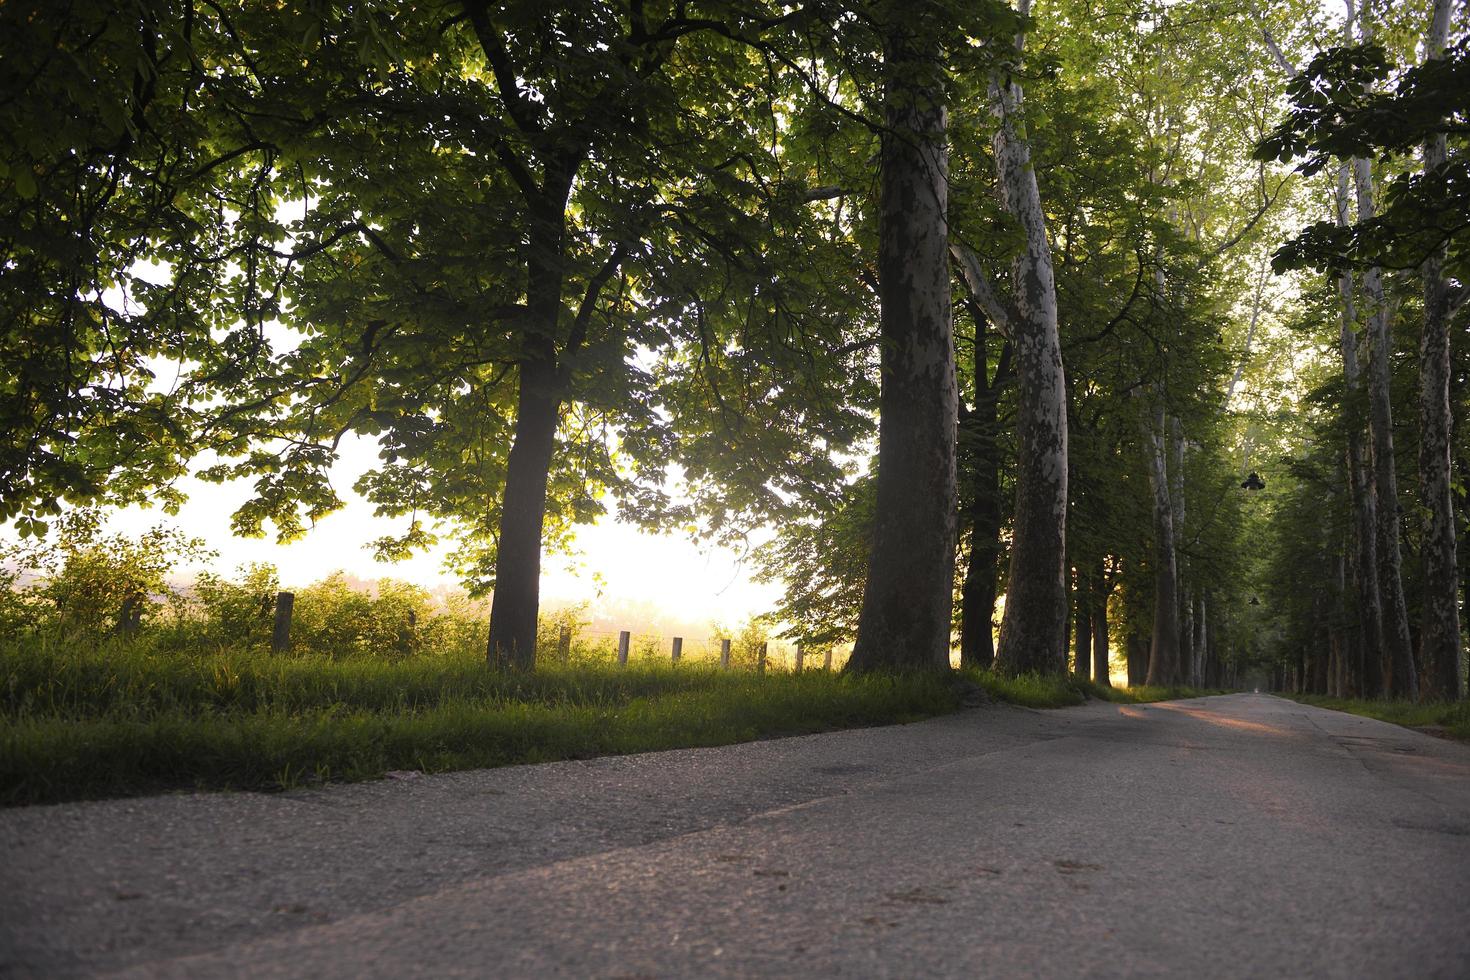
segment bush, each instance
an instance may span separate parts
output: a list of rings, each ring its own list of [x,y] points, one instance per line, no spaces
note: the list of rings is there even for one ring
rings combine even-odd
[[[388,657],[400,657],[412,654],[425,643],[432,607],[430,594],[421,587],[388,579],[379,580],[373,593],[353,587],[339,570],[323,580],[297,592],[292,627],[292,646],[335,659],[367,654]]]
[[[182,598],[167,584],[168,575],[177,565],[214,556],[199,538],[191,538],[176,529],[158,525],[136,538],[102,532],[100,514],[94,509],[75,509],[56,520],[56,539],[38,540],[7,548],[1,557],[12,569],[4,618],[19,629],[28,624],[36,629],[95,639],[110,633],[135,632],[167,602],[178,609]],[[16,592],[17,573],[36,573],[40,581]]]
[[[194,584],[194,599],[202,616],[205,636],[214,643],[257,647],[268,643],[271,635],[275,597],[280,587],[277,570],[273,565],[257,563],[240,567],[240,581],[232,581],[209,572],[200,574]]]

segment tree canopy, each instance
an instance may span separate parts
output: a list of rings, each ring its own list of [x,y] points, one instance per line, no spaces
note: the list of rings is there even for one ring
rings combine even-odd
[[[462,580],[493,599],[487,656],[507,666],[533,663],[542,557],[604,515],[723,543],[772,534],[756,562],[787,589],[776,618],[803,643],[857,643],[853,669],[942,666],[952,644],[966,666],[1099,675],[1120,650],[1134,678],[1224,685],[1254,671],[1284,684],[1377,694],[1429,672],[1437,695],[1464,693],[1461,626],[1445,619],[1468,566],[1454,539],[1465,518],[1462,309],[1470,196],[1464,149],[1469,43],[1447,0],[1428,13],[1290,4],[1227,13],[1210,4],[841,0],[503,0],[258,5],[229,0],[77,1],[64,10],[36,2],[0,6],[0,367],[0,517],[28,537],[82,504],[177,503],[183,473],[253,485],[234,532],[293,539],[343,503],[330,478],[344,438],[375,439],[379,462],[354,487],[401,530],[371,544],[389,562],[448,538]],[[1316,569],[1311,589],[1284,585],[1301,568]]]

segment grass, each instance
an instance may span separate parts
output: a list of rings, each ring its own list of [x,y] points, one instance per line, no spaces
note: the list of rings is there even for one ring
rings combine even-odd
[[[0,804],[26,804],[186,789],[270,790],[329,780],[358,780],[405,768],[432,772],[726,743],[847,728],[912,721],[954,710],[959,702],[953,686],[934,676],[852,678],[820,671],[757,675],[696,664],[543,668],[532,674],[490,672],[479,657],[422,655],[397,661],[365,657],[331,661],[229,649],[190,654],[160,653],[143,643],[90,646],[29,640],[0,646]]]
[[[981,686],[993,698],[1022,706],[1036,708],[1056,708],[1080,704],[1089,698],[1120,703],[1143,703],[1204,696],[1225,692],[1182,687],[1148,687],[1116,688],[1078,679],[1071,675],[1041,675],[1031,674],[1007,677],[987,671],[967,671],[965,676]]]
[[[960,691],[948,678],[928,674],[853,677],[814,669],[803,673],[723,671],[701,662],[544,666],[532,674],[488,671],[479,655],[422,653],[398,658],[284,655],[234,648],[182,652],[147,641],[61,642],[41,636],[0,643],[0,804],[29,804],[191,789],[275,790],[331,780],[353,781],[406,769],[434,772],[700,746],[917,720],[957,709]],[[1062,676],[1004,678],[988,673],[967,674],[995,699],[1036,708],[1063,707],[1092,697],[1118,701],[1146,701],[1197,694],[1183,689],[1113,690]]]
[[[1360,715],[1412,728],[1435,728],[1456,739],[1470,741],[1470,702],[1446,703],[1415,703],[1399,700],[1345,699],[1314,695],[1284,695],[1301,703]]]

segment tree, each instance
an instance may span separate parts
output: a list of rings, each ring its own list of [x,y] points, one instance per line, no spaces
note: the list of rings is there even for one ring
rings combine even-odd
[[[991,75],[991,107],[999,122],[993,139],[996,165],[1004,208],[1019,221],[1025,233],[1025,251],[1013,261],[1011,274],[1016,316],[1011,326],[1019,396],[1016,501],[1006,605],[997,664],[1007,674],[1030,672],[1053,673],[1065,669],[1066,623],[1067,416],[1051,246],[1026,130],[1021,116],[1022,88],[1015,66],[1000,66]],[[1025,35],[1018,33],[1014,41],[1016,59],[1021,57]],[[1021,0],[1017,10],[1024,19],[1030,15],[1030,0]]]
[[[200,446],[195,427],[195,387],[158,369],[161,357],[216,367],[225,355],[243,367],[253,357],[246,333],[220,325],[209,288],[235,241],[212,208],[211,188],[241,189],[230,181],[228,145],[245,138],[238,121],[219,111],[218,98],[235,84],[239,46],[205,5],[178,0],[144,3],[9,3],[0,8],[0,86],[7,95],[0,104],[0,336],[0,521],[13,521],[21,536],[40,535],[65,506],[155,501],[171,507],[181,499],[171,485]]]
[[[1278,253],[1276,264],[1283,269],[1309,266],[1336,271],[1350,289],[1352,269],[1361,269],[1371,302],[1370,392],[1373,408],[1379,533],[1374,544],[1381,569],[1387,645],[1391,655],[1393,689],[1415,697],[1418,680],[1408,646],[1407,615],[1395,590],[1398,517],[1383,495],[1393,486],[1382,441],[1392,435],[1383,422],[1387,407],[1386,326],[1380,268],[1416,269],[1423,283],[1424,317],[1419,353],[1420,494],[1430,517],[1423,552],[1423,619],[1419,652],[1429,688],[1448,697],[1463,697],[1453,490],[1451,484],[1450,321],[1467,290],[1453,287],[1446,271],[1462,270],[1466,225],[1459,220],[1467,166],[1463,154],[1449,155],[1448,136],[1457,130],[1457,113],[1463,114],[1465,79],[1470,76],[1470,55],[1465,38],[1447,52],[1451,4],[1435,3],[1426,34],[1424,63],[1405,72],[1392,93],[1375,90],[1390,75],[1390,62],[1383,49],[1374,45],[1365,21],[1364,46],[1352,47],[1351,9],[1342,47],[1320,53],[1288,88],[1294,102],[1290,116],[1256,151],[1264,159],[1306,158],[1300,169],[1314,173],[1335,156],[1347,159],[1358,186],[1359,221],[1350,224],[1341,204],[1337,224],[1320,222],[1305,229]],[[1369,156],[1403,154],[1418,144],[1423,146],[1423,170],[1401,175],[1389,184],[1381,214],[1373,201]]]
[[[873,539],[855,645],[847,669],[855,671],[901,668],[947,669],[949,657],[956,509],[955,428],[958,408],[952,331],[946,218],[948,191],[944,68],[940,57],[944,19],[940,5],[881,3],[876,11],[884,33],[884,132],[882,141],[878,274],[881,309],[881,383]]]
[[[823,353],[866,324],[845,291],[811,296],[811,283],[838,270],[840,257],[801,282],[827,235],[806,192],[821,163],[783,161],[765,122],[802,82],[766,71],[761,33],[786,19],[758,8],[716,6],[713,19],[593,0],[572,6],[457,4],[441,19],[421,10],[371,4],[276,8],[211,4],[225,36],[242,40],[222,61],[246,81],[222,88],[214,139],[229,162],[206,185],[235,275],[218,262],[204,286],[216,312],[232,308],[245,322],[190,378],[190,393],[209,408],[190,424],[225,459],[203,475],[256,480],[256,496],[234,516],[237,533],[260,534],[269,521],[286,540],[341,504],[328,478],[337,443],[349,432],[379,438],[383,463],[357,486],[384,514],[409,518],[404,535],[378,542],[389,559],[434,540],[423,519],[447,521],[462,543],[456,561],[473,585],[494,590],[490,659],[527,667],[534,653],[541,551],[604,510],[599,498],[610,489],[641,519],[692,521],[661,492],[667,463],[681,455],[726,477],[682,420],[691,415],[683,376],[730,384],[749,412],[707,442],[767,456],[778,476],[738,479],[720,514],[777,506],[786,486],[831,496],[844,471],[812,443],[839,450],[869,431],[861,411],[830,397],[842,376]],[[703,351],[697,371],[668,350]]]

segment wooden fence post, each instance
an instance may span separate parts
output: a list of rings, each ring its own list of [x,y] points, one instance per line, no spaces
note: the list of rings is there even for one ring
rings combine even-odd
[[[558,640],[558,657],[561,664],[566,665],[569,661],[569,655],[572,636],[570,628],[563,626],[560,630]]]
[[[796,647],[795,662],[795,672],[798,673],[802,672],[804,664],[804,656],[805,652],[802,644],[798,643]]]
[[[630,642],[630,631],[620,631],[619,636],[617,658],[617,663],[621,666],[626,666],[628,661],[629,648]]]
[[[672,662],[677,663],[681,658],[683,642],[683,638],[675,636],[672,642]]]
[[[277,653],[286,651],[290,645],[290,630],[294,604],[294,593],[282,591],[278,593],[275,600],[273,629],[272,633],[271,646],[272,651]]]
[[[730,665],[731,645],[731,640],[727,638],[721,639],[720,664],[721,668],[728,669]]]
[[[832,670],[832,649],[829,645],[825,652],[824,661],[824,669],[828,671]]]
[[[768,650],[768,641],[762,641],[758,649],[757,670],[757,674],[764,674],[766,666]]]
[[[115,630],[119,635],[128,636],[136,634],[140,628],[143,609],[143,597],[141,593],[135,591],[128,594],[124,599],[118,614]]]
[[[411,653],[415,645],[416,615],[415,611],[409,609],[406,622],[399,628],[396,647],[399,654],[406,655]]]

